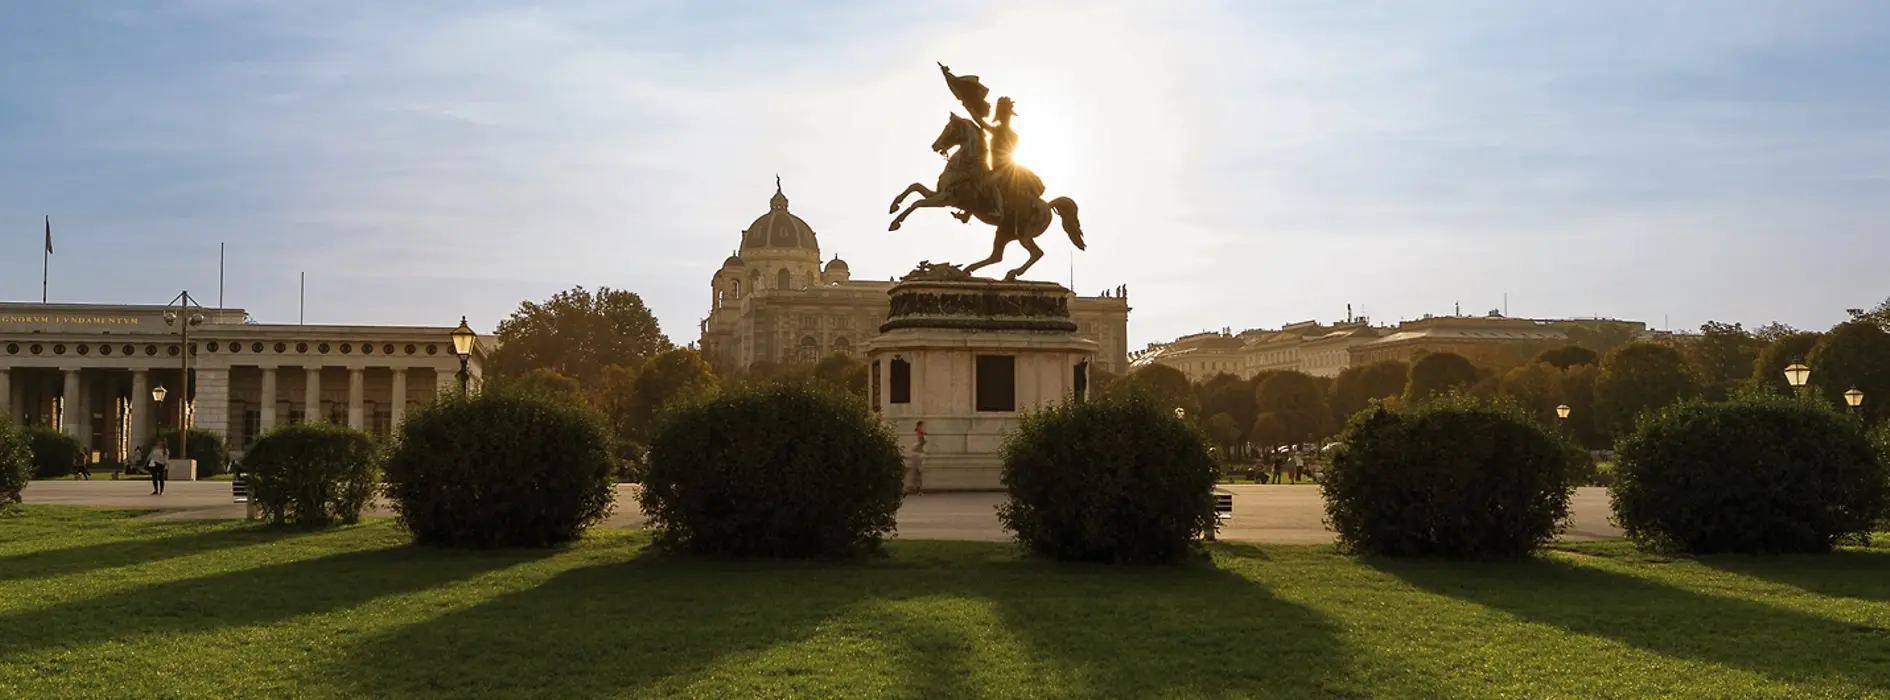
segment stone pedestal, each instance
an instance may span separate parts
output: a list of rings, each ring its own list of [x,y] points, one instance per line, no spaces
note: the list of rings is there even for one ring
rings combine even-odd
[[[1089,363],[1099,348],[1094,341],[1078,337],[1067,307],[1072,293],[1058,284],[1039,282],[1002,282],[970,278],[948,267],[939,273],[937,268],[915,272],[890,290],[890,317],[880,328],[881,334],[867,343],[870,399],[909,451],[917,441],[915,427],[923,421],[928,438],[922,459],[924,490],[1000,490],[1001,443],[1023,412],[1067,400],[1087,391]]]
[[[187,459],[169,458],[167,466],[166,479],[170,481],[196,481],[195,459]]]

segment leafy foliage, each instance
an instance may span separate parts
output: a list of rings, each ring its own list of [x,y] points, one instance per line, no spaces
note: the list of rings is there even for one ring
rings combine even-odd
[[[1139,393],[1172,413],[1175,408],[1182,408],[1188,417],[1198,417],[1200,413],[1200,404],[1186,375],[1179,370],[1168,366],[1152,364],[1137,368],[1121,379],[1111,384],[1110,392],[1118,394]]]
[[[1209,419],[1206,424],[1207,433],[1213,440],[1215,444],[1225,449],[1229,448],[1239,442],[1244,432],[1239,424],[1233,416],[1223,412],[1214,414]]]
[[[1822,405],[1769,395],[1746,395],[1722,404],[1691,400],[1647,416],[1633,432],[1619,439],[1611,496],[1617,518],[1629,537],[1644,547],[1698,553],[1741,552],[1825,552],[1846,537],[1866,534],[1884,513],[1890,493],[1890,477],[1859,424]]]
[[[1577,345],[1569,345],[1558,348],[1543,351],[1535,358],[1538,363],[1544,363],[1552,365],[1561,370],[1566,370],[1572,367],[1582,365],[1599,365],[1600,355],[1593,350]]]
[[[1618,347],[1604,357],[1595,389],[1598,412],[1603,423],[1614,435],[1622,435],[1633,428],[1636,417],[1641,413],[1658,409],[1694,395],[1696,391],[1694,380],[1682,355],[1670,346],[1645,342],[1635,342]]]
[[[49,478],[66,476],[74,473],[77,464],[84,452],[82,445],[77,439],[58,430],[41,426],[36,426],[23,429],[23,436],[29,445],[33,474],[36,478]]]
[[[895,517],[903,496],[904,466],[896,439],[860,399],[831,387],[801,382],[746,386],[678,407],[667,413],[652,443],[640,503],[661,548],[703,555],[799,558],[840,557],[876,551],[895,527]]]
[[[1111,394],[1098,400],[1060,404],[1023,416],[1017,429],[1006,438],[1003,449],[1003,481],[1010,498],[999,509],[999,519],[1031,553],[1055,559],[1133,564],[1173,563],[1187,557],[1215,524],[1211,493],[1220,473],[1206,447],[1204,436],[1189,422],[1174,418],[1171,407],[1161,398],[1137,391]]]
[[[1263,413],[1257,417],[1249,433],[1249,440],[1266,448],[1274,448],[1292,444],[1290,432],[1285,421],[1280,416],[1270,413]]]
[[[1325,401],[1325,393],[1311,376],[1297,371],[1275,373],[1263,381],[1256,391],[1256,403],[1261,413],[1277,416],[1284,425],[1284,437],[1287,444],[1309,443],[1332,433],[1331,412]]]
[[[603,368],[596,382],[590,386],[585,400],[603,417],[608,433],[612,439],[613,453],[621,458],[630,456],[637,451],[634,446],[640,444],[633,424],[635,387],[638,372],[622,365],[609,365]]]
[[[1201,409],[1203,414],[1211,417],[1218,414],[1226,414],[1237,428],[1235,439],[1221,444],[1231,445],[1242,441],[1259,412],[1256,400],[1256,390],[1244,380],[1233,375],[1223,373],[1215,376],[1203,383],[1198,394],[1201,398]]]
[[[651,439],[656,416],[673,401],[686,401],[715,391],[720,387],[709,365],[694,349],[679,348],[664,352],[651,359],[638,374],[630,402],[630,413],[627,422],[638,441],[647,443]]]
[[[602,421],[580,407],[490,390],[466,397],[451,394],[407,417],[385,466],[385,486],[403,524],[421,544],[458,547],[547,546],[572,540],[608,515],[613,499],[613,466]]]
[[[1604,449],[1610,445],[1610,435],[1602,416],[1598,413],[1595,388],[1599,378],[1599,368],[1594,365],[1576,365],[1563,371],[1558,382],[1558,390],[1563,402],[1571,407],[1571,415],[1566,419],[1562,419],[1558,422],[1571,438],[1587,449]]]
[[[1455,353],[1439,352],[1424,355],[1411,365],[1404,397],[1406,403],[1419,403],[1449,392],[1466,390],[1477,382],[1480,377],[1479,371],[1469,359]]]
[[[1579,451],[1515,410],[1458,395],[1398,410],[1377,408],[1356,414],[1341,437],[1342,444],[1321,482],[1329,520],[1343,547],[1357,553],[1474,559],[1510,559],[1528,556],[1559,533],[1568,514],[1573,482],[1582,468]]]
[[[1843,394],[1852,387],[1863,391],[1865,402],[1857,409],[1867,422],[1874,424],[1890,416],[1890,350],[1890,332],[1871,322],[1854,321],[1841,324],[1822,337],[1809,354],[1807,363],[1811,369],[1809,384],[1834,405],[1843,405]]]
[[[1555,408],[1562,403],[1561,379],[1563,371],[1552,364],[1542,363],[1532,363],[1513,368],[1502,376],[1499,388],[1499,394],[1512,400],[1534,420],[1547,424],[1555,418]]]
[[[495,377],[516,377],[537,368],[546,368],[588,385],[597,379],[607,365],[639,367],[644,361],[673,346],[638,294],[602,287],[593,293],[581,286],[558,293],[543,303],[526,301],[495,330],[501,344],[490,360]]]
[[[195,461],[195,474],[197,479],[206,479],[226,472],[229,461],[229,455],[227,446],[222,436],[201,428],[189,428],[187,442],[188,451],[180,455],[178,434],[175,430],[165,431],[157,437],[166,445],[171,459],[187,458]]]
[[[516,377],[506,379],[501,382],[503,389],[516,394],[540,397],[551,401],[572,404],[585,404],[583,392],[578,381],[551,368],[539,367],[530,370]]]
[[[1869,309],[1846,309],[1853,322],[1860,322],[1869,324],[1890,332],[1890,298]]]
[[[1565,324],[1563,328],[1570,344],[1585,348],[1599,355],[1604,355],[1623,345],[1633,342],[1639,337],[1642,328],[1636,324],[1614,321],[1600,320]]]
[[[1373,399],[1382,399],[1402,395],[1410,372],[1410,364],[1397,360],[1382,360],[1364,365],[1349,367],[1341,371],[1335,379],[1330,392],[1330,405],[1333,415],[1341,424],[1352,415],[1367,408]]]
[[[6,509],[21,501],[21,492],[30,482],[34,473],[34,459],[29,439],[25,433],[4,421],[0,421],[0,509]]]
[[[251,498],[260,505],[270,522],[303,527],[319,527],[357,522],[362,511],[372,502],[378,474],[378,456],[372,436],[362,431],[326,423],[306,423],[281,426],[263,436],[245,452],[246,479]]]
[[[1777,338],[1761,351],[1754,365],[1752,381],[1754,386],[1775,393],[1786,393],[1791,390],[1784,376],[1784,369],[1792,363],[1804,361],[1821,339],[1822,333],[1794,332]]]
[[[844,353],[836,352],[823,358],[810,369],[813,378],[844,390],[856,396],[864,398],[867,392],[869,365],[862,360]]]
[[[1686,355],[1698,381],[1703,396],[1711,400],[1723,400],[1751,381],[1755,363],[1766,344],[1753,336],[1737,323],[1729,324],[1709,321],[1701,326],[1701,337],[1688,345]]]

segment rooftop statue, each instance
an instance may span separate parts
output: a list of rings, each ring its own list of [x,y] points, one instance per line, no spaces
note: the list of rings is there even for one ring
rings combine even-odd
[[[915,182],[896,197],[888,213],[898,213],[888,230],[898,231],[904,219],[918,209],[946,207],[958,210],[952,216],[967,224],[973,217],[996,228],[991,256],[963,268],[967,274],[1000,261],[1009,242],[1019,242],[1029,254],[1027,262],[1005,275],[1006,282],[1017,279],[1044,255],[1034,240],[1048,229],[1053,216],[1061,218],[1065,232],[1078,250],[1086,249],[1075,202],[1066,196],[1044,201],[1045,186],[1038,176],[1012,159],[1018,138],[1010,123],[1017,114],[1012,98],[999,97],[994,113],[987,99],[989,91],[975,75],[956,75],[942,63],[938,65],[952,94],[972,117],[967,119],[952,112],[931,149],[948,159],[934,189]],[[923,197],[900,211],[901,204],[915,192]]]

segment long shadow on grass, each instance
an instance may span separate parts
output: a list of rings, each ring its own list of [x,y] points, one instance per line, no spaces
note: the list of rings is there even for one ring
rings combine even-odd
[[[1315,610],[1277,597],[1262,584],[1205,563],[1178,568],[1137,569],[1021,560],[995,564],[969,585],[977,594],[996,602],[1007,625],[1039,656],[1070,677],[1082,697],[1151,697],[1158,696],[1295,698],[1368,695],[1372,688],[1402,687],[1422,696],[1423,683],[1402,677],[1394,687],[1366,676],[1338,635],[1334,622]],[[1251,558],[1265,558],[1257,547],[1227,551]]]
[[[1504,564],[1372,559],[1366,563],[1432,593],[1457,598],[1575,633],[1610,639],[1662,655],[1743,669],[1788,682],[1816,682],[1841,679],[1860,686],[1890,692],[1890,631],[1875,627],[1852,625],[1754,602],[1696,593],[1626,575],[1554,560]]]
[[[147,563],[211,551],[285,540],[306,533],[251,527],[202,531],[167,536],[164,526],[150,526],[114,532],[110,535],[124,539],[74,547],[28,552],[0,557],[0,582],[58,576]]]
[[[109,640],[210,631],[222,628],[270,623],[349,607],[383,596],[430,588],[548,554],[541,552],[464,553],[405,546],[342,554],[166,582],[103,597],[89,599],[0,617],[0,663],[24,654],[78,647]]]
[[[578,698],[681,692],[680,686],[708,672],[723,658],[762,651],[809,637],[817,625],[873,592],[885,576],[868,564],[850,563],[717,562],[646,555],[631,561],[571,570],[535,587],[369,639],[352,651],[341,665],[316,672],[315,679],[340,681],[349,696],[543,697]]]
[[[1820,595],[1871,601],[1890,602],[1890,551],[1864,551],[1846,550],[1826,554],[1808,555],[1748,556],[1731,555],[1698,557],[1698,563],[1721,570],[1796,588]]]

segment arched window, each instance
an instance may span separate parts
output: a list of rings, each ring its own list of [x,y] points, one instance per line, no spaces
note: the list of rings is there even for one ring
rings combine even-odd
[[[818,345],[816,340],[811,336],[805,336],[799,341],[798,352],[798,358],[800,362],[813,364],[818,358]]]
[[[739,279],[731,280],[731,300],[739,300],[741,297],[741,284]]]
[[[834,352],[850,355],[852,354],[850,344],[847,338],[843,337],[836,337],[833,342],[833,346]]]
[[[790,289],[791,283],[791,275],[787,269],[780,269],[777,275],[777,288],[781,290],[786,290]]]

